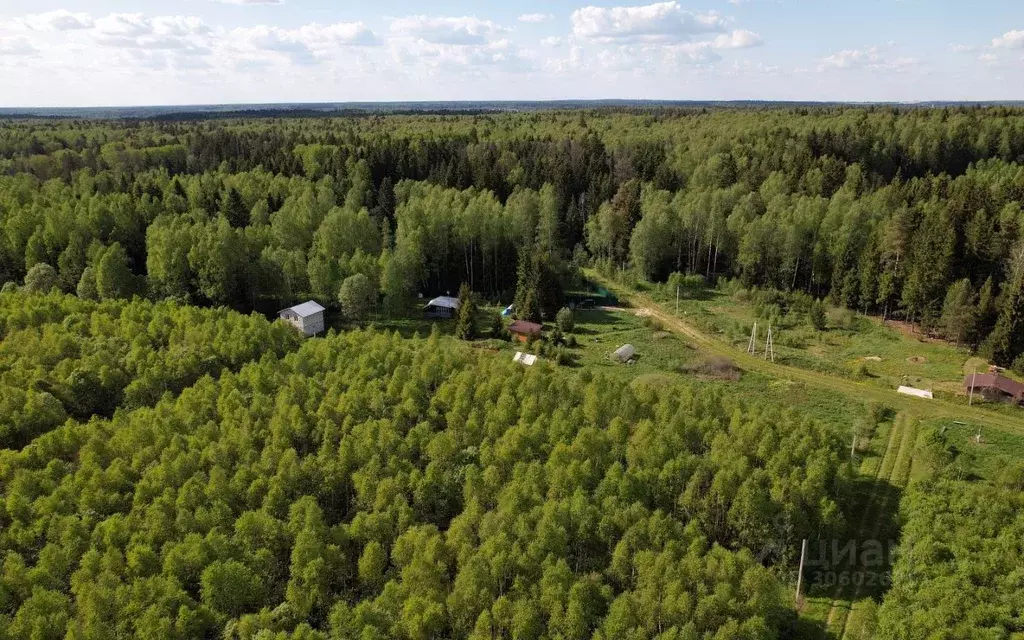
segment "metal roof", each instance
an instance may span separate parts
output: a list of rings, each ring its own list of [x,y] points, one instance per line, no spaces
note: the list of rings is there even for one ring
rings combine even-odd
[[[537,360],[537,356],[533,354],[528,354],[521,352],[517,351],[513,359],[514,362],[517,362],[527,366],[532,366]]]
[[[444,308],[455,309],[459,309],[459,302],[458,298],[447,296],[439,296],[429,301],[426,306],[432,306]]]
[[[508,330],[513,333],[521,335],[538,335],[543,331],[543,326],[539,324],[523,320],[516,320],[509,325]]]
[[[301,317],[308,317],[317,313],[325,311],[324,307],[314,301],[308,301],[281,311],[291,311]]]
[[[964,381],[965,388],[971,387],[973,381],[973,386],[980,388],[995,388],[1009,395],[1019,398],[1024,398],[1024,384],[998,374],[992,373],[986,374],[972,374],[967,376]]]
[[[897,392],[901,394],[927,399],[933,399],[933,395],[932,391],[915,388],[903,385],[898,387]]]

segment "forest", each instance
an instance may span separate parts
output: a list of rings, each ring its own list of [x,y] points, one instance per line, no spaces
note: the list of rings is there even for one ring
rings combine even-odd
[[[674,272],[741,279],[744,285],[800,292],[860,311],[905,320],[925,331],[946,332],[953,317],[956,341],[972,345],[998,364],[1011,367],[1024,352],[1024,169],[1024,112],[1011,108],[796,107],[785,109],[617,109],[473,115],[404,115],[339,118],[246,118],[184,122],[48,120],[13,120],[0,130],[0,281],[36,290],[58,289],[92,299],[143,297],[266,312],[309,295],[336,308],[340,285],[355,274],[365,274],[378,294],[382,310],[400,309],[410,297],[456,291],[463,282],[490,300],[538,300],[520,312],[532,318],[554,316],[578,266],[591,264],[661,282]]]
[[[587,286],[582,274],[648,292],[744,291],[732,303],[791,310],[826,339],[833,312],[898,320],[923,340],[944,340],[1024,373],[1024,110],[1008,107],[790,107],[616,108],[465,114],[408,114],[295,117],[271,114],[159,120],[17,119],[0,124],[0,639],[182,638],[286,639],[373,638],[760,640],[826,637],[792,593],[801,540],[846,540],[868,519],[861,503],[885,507],[902,528],[888,593],[871,595],[866,637],[840,629],[840,638],[1010,638],[1023,631],[1024,470],[1007,458],[995,477],[979,477],[969,460],[987,453],[939,427],[865,403],[863,416],[809,397],[802,383],[754,375],[679,339],[674,348],[694,353],[654,374],[594,367],[593,322],[570,336],[591,359],[544,357],[530,368],[511,361],[497,340],[457,340],[427,323],[401,333],[387,321],[419,315],[420,298],[458,294],[468,308],[513,304],[515,317],[570,326],[576,319],[563,305]],[[311,298],[329,308],[329,331],[309,340],[275,318],[277,310]],[[628,316],[648,345],[667,345],[671,334],[658,319]],[[999,455],[1024,449],[1011,425],[991,436]],[[879,474],[866,490],[859,457],[877,443]],[[475,325],[468,310],[452,322],[457,337],[473,338]],[[883,471],[913,481],[905,488],[879,488]],[[850,594],[814,592],[828,613]],[[717,361],[733,377],[714,381],[700,372]]]
[[[283,340],[234,372],[228,353],[217,376],[204,375],[178,395],[167,392],[151,405],[125,397],[113,415],[67,420],[18,449],[0,450],[0,636],[18,638],[194,638],[198,637],[475,638],[776,638],[794,623],[781,576],[771,568],[792,561],[786,553],[764,555],[764,548],[790,549],[801,536],[824,535],[843,526],[836,501],[849,477],[840,440],[820,424],[791,412],[755,408],[697,389],[626,388],[608,379],[545,368],[527,370],[439,336],[409,339],[386,333],[356,330],[295,346]],[[37,316],[72,318],[71,327],[109,322],[117,335],[138,327],[140,318],[172,335],[181,308],[137,302],[83,303],[70,296],[5,293],[4,306],[28,306]],[[42,348],[33,354],[3,354],[40,380],[60,387],[62,368]],[[146,335],[133,350],[157,364],[182,344]],[[85,330],[60,336],[87,367],[93,335]],[[269,336],[234,313],[231,333],[213,338]],[[154,375],[146,367],[121,366],[131,386]]]

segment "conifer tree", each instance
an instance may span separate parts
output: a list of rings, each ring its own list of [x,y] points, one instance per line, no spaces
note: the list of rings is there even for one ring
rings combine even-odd
[[[472,340],[476,338],[477,334],[476,320],[477,310],[475,299],[467,283],[463,283],[460,288],[458,297],[459,305],[456,315],[456,337],[463,340]]]

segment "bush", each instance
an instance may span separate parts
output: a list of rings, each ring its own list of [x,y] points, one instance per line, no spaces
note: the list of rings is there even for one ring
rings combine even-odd
[[[819,331],[824,331],[827,327],[827,315],[825,305],[821,300],[816,300],[811,306],[808,313],[808,318],[812,327]]]
[[[563,366],[573,364],[573,355],[564,347],[561,346],[554,349],[554,359],[557,364]]]
[[[575,317],[573,311],[567,307],[563,307],[556,315],[556,323],[558,328],[565,333],[572,333],[575,326]]]
[[[571,334],[566,337],[566,346],[573,348],[577,347],[578,343],[575,335]]]
[[[1012,371],[1019,375],[1024,376],[1024,353],[1016,358],[1011,366]]]
[[[492,338],[499,339],[504,339],[505,327],[504,319],[499,312],[496,312],[491,315],[490,322],[490,333]]]
[[[856,315],[852,310],[844,308],[837,308],[832,310],[828,314],[828,318],[831,325],[840,329],[849,330],[856,328]]]

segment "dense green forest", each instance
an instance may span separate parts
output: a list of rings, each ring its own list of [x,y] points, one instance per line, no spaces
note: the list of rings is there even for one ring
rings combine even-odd
[[[570,337],[586,358],[545,358],[530,368],[512,362],[495,340],[475,343],[477,301],[513,303],[518,317],[554,321],[567,295],[582,289],[581,269],[661,294],[741,291],[757,313],[789,312],[820,331],[829,321],[828,304],[899,320],[1024,370],[1024,110],[1005,108],[792,107],[765,109],[616,109],[490,114],[108,121],[23,119],[0,124],[0,638],[60,639],[174,638],[756,639],[816,637],[814,617],[791,597],[800,540],[840,541],[863,532],[858,442],[893,420],[883,405],[820,422],[751,394],[752,389],[803,398],[803,385],[746,372],[719,358],[734,377],[714,383],[695,374],[712,359],[680,341],[698,359],[639,376],[626,365],[590,366],[604,347],[593,322]],[[1024,470],[1008,462],[995,477],[969,477],[976,448],[901,414],[890,461],[913,479],[904,496],[875,484],[869,490],[903,527],[889,594],[863,618],[880,638],[1011,637],[1023,631]],[[359,320],[405,321],[416,297],[457,293],[464,305],[446,329],[467,340],[356,327]],[[348,320],[314,341],[266,315],[311,296]],[[628,315],[653,350],[672,336],[655,318]],[[824,622],[849,594],[817,590]],[[570,334],[576,317],[565,309],[550,334]],[[602,339],[622,340],[612,324]]]
[[[850,478],[841,443],[829,429],[792,413],[751,407],[706,389],[631,387],[606,378],[543,366],[529,370],[439,335],[409,339],[370,330],[336,334],[296,347],[258,322],[227,311],[222,334],[207,331],[214,317],[162,303],[82,303],[71,296],[6,293],[11,332],[28,317],[54,321],[66,350],[83,355],[73,366],[89,372],[97,334],[77,327],[105,326],[112,342],[135,331],[141,336],[131,352],[114,349],[108,367],[151,391],[153,370],[130,362],[160,363],[187,347],[188,335],[204,335],[211,346],[235,341],[254,361],[232,372],[236,352],[210,350],[223,367],[216,378],[205,375],[177,396],[125,395],[112,417],[71,418],[17,450],[0,450],[0,638],[145,638],[250,637],[473,638],[776,638],[795,622],[781,571],[793,560],[787,553],[764,557],[764,548],[793,549],[801,537],[826,535],[844,526],[836,501]],[[46,366],[48,351],[40,348],[36,367],[23,364],[28,386],[63,386],[59,368]],[[200,374],[206,365],[192,362],[167,377],[169,387]],[[263,350],[243,342],[258,335]]]
[[[672,272],[741,278],[745,285],[802,291],[854,309],[918,323],[925,329],[958,326],[953,339],[980,347],[992,360],[1009,367],[1024,351],[1024,112],[1009,108],[824,108],[541,112],[520,114],[380,116],[324,119],[274,118],[184,122],[11,121],[0,130],[0,280],[105,299],[140,295],[266,311],[307,294],[331,305],[345,279],[360,272],[379,290],[385,309],[398,308],[409,295],[455,292],[463,281],[487,297],[526,301],[521,316],[554,315],[576,266],[590,262],[661,281]]]
[[[971,483],[952,477],[939,477],[914,485],[903,501],[905,525],[893,577],[893,586],[880,609],[878,637],[896,640],[942,637],[955,638],[1016,638],[1024,628],[1024,466],[1011,464],[994,482]]]

